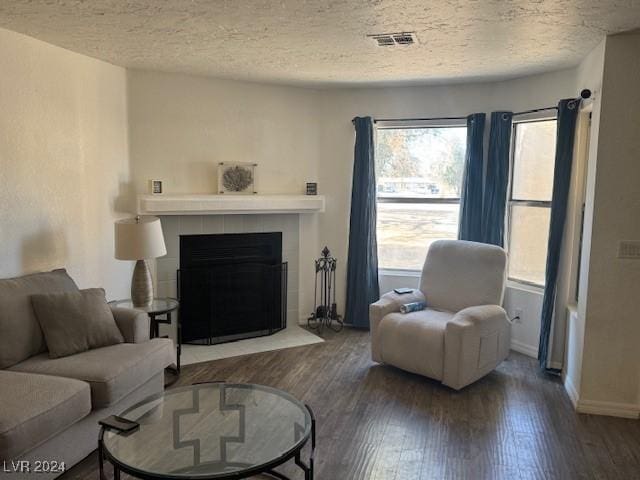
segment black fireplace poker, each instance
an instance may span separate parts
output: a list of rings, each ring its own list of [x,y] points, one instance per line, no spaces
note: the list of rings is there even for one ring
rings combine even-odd
[[[337,313],[336,292],[336,270],[337,262],[336,258],[331,256],[328,248],[326,245],[322,251],[322,256],[315,260],[315,280],[314,303],[314,310],[307,320],[309,328],[316,330],[320,333],[325,326],[338,333],[343,327],[342,316]]]

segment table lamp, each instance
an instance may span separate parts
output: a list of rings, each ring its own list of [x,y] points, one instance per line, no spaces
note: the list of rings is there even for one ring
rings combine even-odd
[[[151,276],[146,260],[162,256],[167,253],[162,230],[160,219],[153,216],[136,216],[138,217],[119,220],[115,222],[115,258],[121,260],[136,260],[131,286],[131,297],[134,307],[149,307],[153,300],[153,288]]]

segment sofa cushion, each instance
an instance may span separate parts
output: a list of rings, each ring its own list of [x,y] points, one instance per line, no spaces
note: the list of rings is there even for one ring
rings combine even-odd
[[[56,293],[77,291],[78,287],[63,268],[55,271],[34,274],[21,277],[0,280],[0,369],[8,367],[39,353],[47,351],[42,332],[32,307],[30,296],[39,293]]]
[[[449,312],[428,309],[407,314],[397,313],[392,313],[383,317],[379,325],[382,361],[408,371],[439,380],[443,378],[444,360],[444,335],[447,322],[453,318],[453,314]]]
[[[41,375],[0,370],[0,442],[0,461],[7,461],[16,458],[64,430],[90,413],[91,409],[90,387],[87,383],[77,380],[46,375]]]
[[[104,289],[95,288],[71,292],[51,294],[36,294],[31,297],[33,306],[44,335],[50,359],[71,355],[95,348],[122,343],[123,337],[115,322],[112,312],[106,301]]]
[[[175,362],[173,343],[170,339],[159,338],[138,344],[124,343],[95,349],[62,358],[50,359],[46,353],[32,357],[12,367],[11,370],[74,378],[89,383],[93,408],[101,408],[115,403],[170,365]]]

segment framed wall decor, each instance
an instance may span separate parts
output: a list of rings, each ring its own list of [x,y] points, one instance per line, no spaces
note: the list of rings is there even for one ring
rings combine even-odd
[[[317,195],[317,183],[315,182],[310,182],[306,183],[306,195]]]
[[[149,193],[153,195],[161,195],[163,192],[163,184],[162,180],[149,180]]]
[[[257,194],[255,179],[257,164],[248,162],[220,162],[218,165],[218,194]]]

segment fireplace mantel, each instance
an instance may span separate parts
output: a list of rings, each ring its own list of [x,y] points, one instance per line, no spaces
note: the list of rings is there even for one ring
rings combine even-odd
[[[138,196],[138,204],[137,213],[141,215],[214,215],[247,214],[316,213],[325,211],[325,198],[321,195],[165,195],[153,195],[143,194]]]

